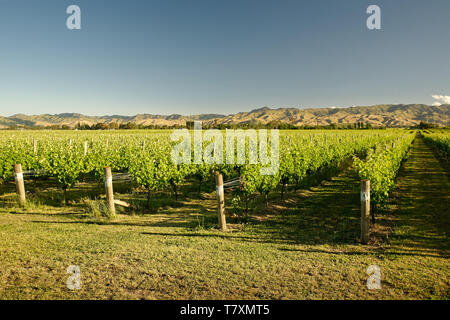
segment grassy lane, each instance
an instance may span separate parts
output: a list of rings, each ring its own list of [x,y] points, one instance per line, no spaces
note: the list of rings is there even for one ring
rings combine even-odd
[[[112,221],[88,217],[76,204],[63,208],[46,204],[25,210],[4,206],[0,210],[0,298],[77,299],[81,298],[104,299],[317,299],[369,299],[448,298],[448,277],[449,273],[448,252],[448,213],[444,201],[448,201],[448,179],[444,190],[442,179],[446,177],[440,164],[420,139],[415,141],[411,157],[406,163],[399,180],[399,189],[391,206],[392,211],[378,219],[380,225],[395,224],[394,232],[385,242],[374,241],[368,246],[359,246],[359,184],[353,170],[346,170],[340,175],[316,187],[298,191],[284,202],[278,200],[279,195],[273,195],[270,209],[261,209],[252,214],[252,221],[247,225],[234,224],[232,232],[220,233],[211,227],[216,221],[214,194],[205,194],[203,200],[186,198],[179,202],[184,206],[166,206],[156,214],[136,215],[120,215]],[[70,265],[80,265],[82,288],[76,292],[66,289],[66,268]],[[373,264],[380,266],[382,274],[382,290],[370,290],[366,289],[367,267]],[[5,193],[0,199],[5,202],[13,196]]]
[[[419,136],[414,142],[410,157],[403,166],[397,181],[397,189],[394,194],[395,214],[393,233],[390,239],[390,248],[385,252],[394,267],[397,261],[403,261],[392,274],[390,285],[403,290],[405,295],[416,292],[435,298],[444,297],[449,300],[450,254],[450,242],[448,236],[450,228],[450,183],[448,177],[448,172],[444,167],[445,163],[439,161],[431,150]]]

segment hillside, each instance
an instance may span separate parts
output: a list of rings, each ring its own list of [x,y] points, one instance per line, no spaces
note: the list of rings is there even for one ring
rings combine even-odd
[[[275,109],[265,108],[258,109],[248,112],[243,112],[220,119],[218,123],[237,123],[257,121],[261,122],[280,121],[296,125],[326,125],[334,123],[345,124],[359,122],[368,123],[378,126],[398,127],[414,125],[422,121],[436,124],[442,126],[450,125],[450,105],[432,106],[418,104],[416,105],[380,105],[364,107],[304,109],[288,108]]]
[[[295,125],[328,125],[333,123],[342,124],[352,124],[358,122],[369,123],[376,126],[398,127],[415,125],[422,121],[436,124],[440,126],[450,126],[450,105],[432,106],[421,104],[405,104],[394,105],[359,106],[344,108],[321,108],[309,109],[287,108],[271,109],[267,107],[256,109],[251,111],[228,115],[214,114],[203,114],[186,116],[177,114],[167,115],[140,114],[133,116],[114,115],[110,116],[87,116],[76,113],[72,113],[32,115],[17,114],[9,117],[0,117],[0,128],[6,128],[13,125],[38,126],[63,125],[74,127],[79,123],[91,125],[100,122],[109,123],[113,122],[122,123],[130,122],[143,125],[182,125],[191,120],[201,120],[207,123],[226,124],[236,124],[254,122],[267,123],[273,121],[285,122]]]

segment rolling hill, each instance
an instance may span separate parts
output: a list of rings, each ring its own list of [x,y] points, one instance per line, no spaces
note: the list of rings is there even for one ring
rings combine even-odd
[[[340,124],[352,124],[358,122],[369,123],[375,126],[400,127],[415,125],[422,121],[442,126],[450,126],[450,105],[433,106],[421,104],[395,105],[358,106],[345,108],[317,108],[311,109],[285,108],[273,109],[266,107],[240,113],[227,115],[216,114],[182,115],[178,114],[166,115],[140,114],[133,116],[112,115],[108,116],[88,116],[77,113],[71,113],[30,115],[18,114],[8,117],[0,117],[0,128],[6,128],[14,125],[19,126],[40,126],[63,125],[75,127],[78,123],[92,125],[100,122],[107,123],[116,122],[120,124],[130,122],[143,125],[184,125],[186,121],[199,120],[209,123],[222,124],[237,124],[257,122],[266,123],[274,121],[289,123],[295,125],[328,125],[333,123]]]

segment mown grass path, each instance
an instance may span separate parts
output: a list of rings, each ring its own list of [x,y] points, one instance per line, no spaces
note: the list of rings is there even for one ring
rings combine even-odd
[[[404,261],[399,267],[393,280],[404,277],[406,279],[396,283],[398,287],[402,286],[405,296],[412,291],[420,292],[433,298],[442,297],[450,298],[449,286],[450,268],[450,242],[448,236],[450,228],[450,185],[448,171],[443,165],[443,161],[439,161],[430,147],[426,145],[423,139],[419,136],[414,140],[409,157],[402,167],[397,179],[397,188],[392,202],[395,206],[393,232],[390,238],[390,245],[385,254],[394,261],[399,260]]]
[[[231,232],[222,233],[210,227],[217,222],[214,193],[201,200],[187,199],[175,207],[168,207],[155,214],[137,215],[120,215],[113,221],[87,217],[80,206],[65,207],[45,205],[25,210],[9,207],[0,207],[0,299],[314,299],[449,299],[448,220],[449,182],[445,170],[420,138],[414,142],[410,155],[399,175],[398,187],[387,213],[377,217],[376,232],[388,223],[393,231],[387,239],[364,246],[359,244],[359,182],[351,168],[316,187],[291,193],[285,202],[277,200],[279,195],[272,196],[270,209],[252,214],[252,222]],[[82,285],[81,290],[71,291],[65,286],[68,275],[65,271],[69,265],[80,265]],[[367,267],[374,264],[381,268],[381,290],[366,289]]]
[[[410,157],[404,164],[397,179],[397,189],[394,195],[398,207],[396,211],[397,217],[394,239],[401,242],[404,246],[425,248],[433,250],[443,255],[447,255],[449,251],[448,233],[450,229],[450,183],[447,170],[443,167],[430,148],[424,142],[422,138],[418,137],[415,141],[412,147]]]

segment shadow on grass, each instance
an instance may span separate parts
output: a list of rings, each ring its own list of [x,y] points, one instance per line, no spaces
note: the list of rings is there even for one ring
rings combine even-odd
[[[329,168],[304,184],[305,189],[288,192],[285,202],[280,200],[279,191],[270,194],[270,208],[258,207],[250,216],[250,222],[244,226],[244,232],[232,232],[221,234],[212,230],[217,224],[215,200],[210,194],[204,199],[190,200],[190,196],[196,194],[195,186],[181,188],[179,201],[167,200],[167,193],[155,193],[152,199],[157,212],[144,212],[149,221],[95,221],[84,214],[64,213],[54,215],[66,216],[76,221],[32,221],[36,223],[73,223],[97,225],[151,227],[190,229],[199,230],[191,232],[142,232],[143,235],[153,235],[218,238],[234,240],[282,244],[306,244],[310,245],[333,244],[358,244],[360,235],[359,180],[352,168],[346,168],[338,177],[330,178],[337,172],[335,168]],[[431,206],[435,206],[441,212],[447,212],[445,201],[448,197],[448,193],[437,192],[440,184],[437,178],[443,171],[431,161],[423,164],[415,171],[407,168],[412,162],[406,162],[407,169],[402,169],[401,176],[405,179],[399,190],[401,196],[396,201],[401,209],[397,213],[403,218],[402,223],[408,227],[421,232],[397,235],[397,239],[409,247],[424,250],[406,254],[415,255],[426,254],[426,249],[435,249],[448,247],[447,237],[443,239],[440,235],[434,236],[432,232],[433,228],[426,220],[433,220],[432,226],[439,221],[439,235],[448,225],[448,219],[441,214],[429,214]],[[430,151],[415,144],[414,155],[425,161],[430,157]],[[136,201],[145,202],[145,193],[134,193],[130,195],[119,195],[121,200],[127,200],[127,197],[137,197]],[[420,181],[427,180],[427,188],[420,187]],[[240,221],[226,217],[229,223]],[[50,214],[33,214],[50,216]],[[320,186],[312,187],[320,182]],[[434,178],[428,179],[431,174]]]
[[[381,254],[382,252],[389,260],[389,257],[413,256],[426,257],[432,257],[437,258],[448,259],[449,256],[444,256],[437,254],[426,254],[422,251],[413,250],[403,251],[395,250],[397,251],[390,251],[386,254],[383,249],[380,248],[372,250],[364,251],[334,251],[315,249],[294,249],[280,248],[281,251],[300,252],[311,253],[311,252],[335,255],[353,256],[354,255],[372,255],[377,252]]]
[[[355,175],[352,170],[347,169],[339,177],[331,178],[338,168],[323,169],[316,177],[310,178],[308,188],[323,182],[312,190],[298,190],[287,194],[288,198],[284,201],[280,200],[279,193],[275,192],[271,197],[271,202],[276,208],[266,208],[264,213],[257,208],[249,217],[249,223],[244,226],[245,232],[243,236],[237,236],[238,231],[223,234],[208,234],[217,226],[217,220],[215,199],[212,195],[209,200],[184,201],[180,200],[178,206],[169,207],[167,197],[159,199],[157,194],[152,201],[158,204],[159,208],[158,212],[142,215],[154,221],[139,222],[129,221],[125,222],[110,220],[102,221],[94,220],[85,214],[62,213],[57,215],[66,216],[77,221],[32,221],[36,223],[71,223],[96,225],[183,228],[204,231],[200,233],[142,233],[148,235],[155,234],[181,236],[179,235],[191,236],[216,237],[268,243],[312,244],[339,243],[357,243],[359,235],[359,199]],[[240,218],[226,217],[229,224],[242,222]],[[28,214],[45,215],[39,213]]]
[[[450,217],[448,213],[450,205],[450,185],[448,177],[448,171],[430,147],[426,145],[422,137],[418,136],[414,141],[409,159],[405,162],[399,172],[397,187],[393,194],[397,209],[392,212],[396,215],[395,230],[392,238],[397,246],[418,249],[429,249],[434,250],[443,256],[448,256],[450,246],[448,234],[450,227]]]

